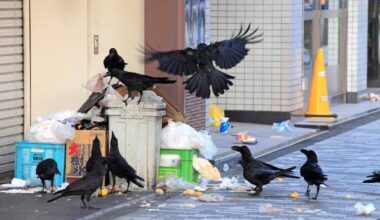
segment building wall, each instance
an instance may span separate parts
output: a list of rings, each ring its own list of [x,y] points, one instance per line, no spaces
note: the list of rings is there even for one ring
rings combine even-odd
[[[109,47],[115,47],[128,63],[127,70],[144,73],[144,66],[139,57],[138,46],[144,43],[144,1],[136,0],[114,0],[112,4],[105,0],[91,0],[87,1],[67,0],[54,1],[48,0],[40,0],[31,2],[30,9],[26,9],[25,13],[30,13],[30,22],[24,23],[30,31],[25,38],[26,52],[25,56],[31,61],[25,65],[25,74],[28,75],[25,85],[29,86],[26,90],[25,102],[28,107],[25,115],[26,123],[25,129],[35,120],[37,116],[52,112],[68,109],[77,110],[90,93],[83,86],[89,78],[98,73],[104,71],[103,60],[108,53]],[[94,35],[99,35],[99,53],[94,55]]]
[[[348,0],[348,25],[347,48],[347,92],[352,93],[356,93],[361,91],[367,89],[367,50],[368,28],[368,1]]]
[[[242,23],[244,28],[251,22],[254,28],[259,27],[259,33],[263,33],[264,40],[260,43],[249,46],[250,50],[248,56],[236,67],[226,72],[236,77],[233,81],[234,85],[223,95],[217,98],[212,98],[212,101],[227,110],[233,110],[275,112],[288,112],[303,108],[303,95],[301,83],[302,73],[303,35],[303,19],[302,15],[303,9],[303,1],[299,0],[283,0],[279,1],[269,0],[211,0],[211,37],[212,41],[225,39],[230,37],[232,33],[236,34]]]

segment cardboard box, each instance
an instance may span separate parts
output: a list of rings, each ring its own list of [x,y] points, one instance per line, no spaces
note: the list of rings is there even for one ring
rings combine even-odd
[[[108,144],[107,131],[105,130],[76,130],[75,137],[73,141],[68,141],[66,144],[66,154],[65,173],[66,181],[71,183],[85,175],[86,173],[85,167],[88,159],[91,155],[92,144],[95,137],[97,135],[100,142],[101,151],[103,156],[107,156],[105,155],[108,154],[107,142]]]

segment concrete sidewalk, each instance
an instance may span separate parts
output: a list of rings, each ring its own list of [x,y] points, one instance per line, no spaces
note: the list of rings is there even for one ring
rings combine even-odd
[[[230,122],[234,126],[229,130],[227,134],[220,134],[219,129],[211,126],[210,133],[214,142],[218,148],[218,152],[215,158],[215,163],[218,168],[221,169],[225,163],[234,163],[240,158],[240,154],[230,149],[231,146],[236,145],[244,145],[236,140],[234,134],[246,131],[253,137],[257,138],[258,143],[254,145],[248,145],[254,156],[257,157],[263,156],[274,152],[301,141],[317,136],[338,125],[371,114],[380,110],[380,102],[362,101],[356,104],[336,104],[331,106],[331,111],[339,116],[334,120],[329,121],[323,120],[310,120],[298,115],[292,116],[291,122],[296,126],[304,125],[309,128],[296,127],[290,132],[277,132],[272,129],[272,125],[268,125],[247,123]]]

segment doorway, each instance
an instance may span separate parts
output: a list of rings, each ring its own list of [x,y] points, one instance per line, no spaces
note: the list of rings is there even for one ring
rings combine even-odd
[[[311,83],[314,60],[318,48],[323,48],[325,56],[324,59],[326,67],[329,96],[334,102],[345,102],[346,84],[346,57],[345,55],[347,38],[345,33],[347,32],[347,0],[304,0],[304,72],[304,106],[307,106],[308,99]]]

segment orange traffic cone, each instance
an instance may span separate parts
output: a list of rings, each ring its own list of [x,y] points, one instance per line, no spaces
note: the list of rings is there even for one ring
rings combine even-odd
[[[324,56],[324,51],[322,48],[318,48],[317,54],[314,65],[312,82],[308,102],[308,107],[304,117],[332,117],[336,119],[337,115],[330,112],[327,85],[326,73],[325,69]]]

